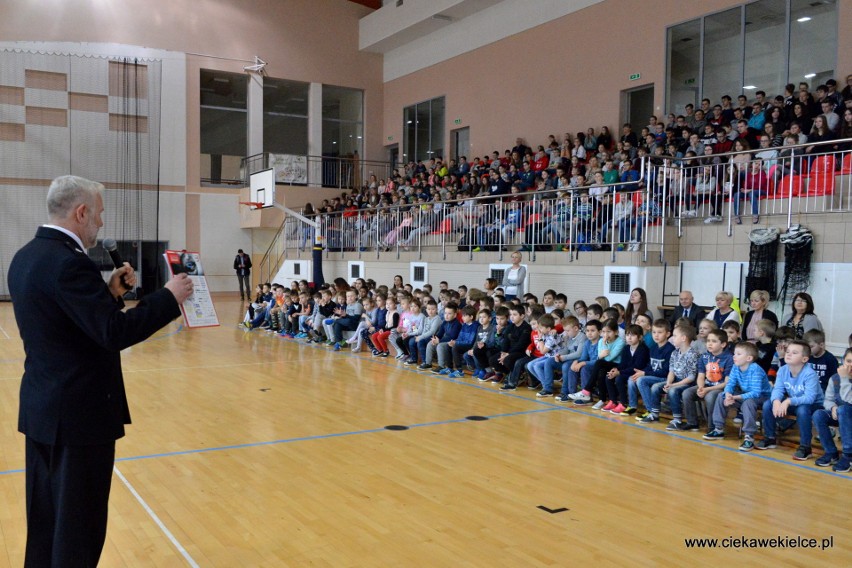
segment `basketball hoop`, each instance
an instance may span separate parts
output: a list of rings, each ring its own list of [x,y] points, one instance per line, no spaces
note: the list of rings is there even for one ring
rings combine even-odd
[[[252,209],[259,209],[263,207],[264,203],[260,202],[252,202],[248,201],[244,202],[240,201],[239,204],[248,206]]]

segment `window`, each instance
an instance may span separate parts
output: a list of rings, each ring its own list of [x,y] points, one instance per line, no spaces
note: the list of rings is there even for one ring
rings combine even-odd
[[[201,174],[202,181],[209,181],[215,183],[240,180],[240,161],[247,153],[247,77],[243,75],[202,69],[200,73],[200,124]]]
[[[668,82],[667,101],[669,101],[669,110],[678,114],[683,114],[687,103],[697,107],[699,102],[700,55],[701,45],[701,20],[695,20],[667,29],[668,56],[667,60],[669,81]]]
[[[803,81],[808,82],[812,88],[833,77],[837,46],[836,30],[838,26],[836,0],[825,0],[818,2],[811,0],[792,0],[790,20],[790,37],[789,82],[797,84]]]
[[[404,108],[404,135],[403,162],[426,160],[444,156],[444,147],[445,101],[444,97],[439,97]]]
[[[263,147],[265,152],[287,154],[308,155],[308,100],[309,84],[300,82],[269,78],[265,78],[263,85]]]
[[[322,94],[322,141],[323,155],[329,157],[352,156],[356,153],[363,158],[363,91],[342,87],[323,85]]]
[[[696,105],[704,97],[716,103],[725,94],[735,97],[741,93],[753,100],[755,90],[764,90],[769,98],[782,94],[786,83],[810,82],[812,88],[834,75],[836,62],[838,15],[836,0],[760,0],[673,26],[667,29],[667,92],[666,108],[680,113],[688,102]]]

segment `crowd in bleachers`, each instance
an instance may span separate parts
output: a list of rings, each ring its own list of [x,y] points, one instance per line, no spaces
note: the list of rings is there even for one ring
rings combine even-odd
[[[502,391],[513,391],[524,384],[540,398],[584,407],[649,424],[659,421],[664,412],[672,417],[665,429],[680,432],[698,432],[705,421],[705,440],[723,439],[730,411],[736,410],[743,435],[740,451],[775,449],[779,435],[796,424],[800,442],[792,458],[803,461],[813,457],[812,440],[814,427],[824,451],[815,464],[849,472],[852,453],[852,338],[841,363],[825,349],[825,335],[809,294],[797,293],[781,318],[768,309],[768,293],[756,289],[749,298],[750,311],[741,312],[732,293],[720,292],[711,312],[695,304],[691,292],[681,291],[677,308],[666,318],[654,318],[642,288],[632,290],[627,305],[610,305],[605,296],[588,303],[579,299],[569,306],[567,295],[548,289],[541,299],[522,290],[523,275],[508,271],[502,283],[488,277],[480,290],[462,285],[453,290],[444,281],[436,291],[429,283],[416,290],[397,275],[391,287],[358,278],[351,287],[342,277],[313,291],[307,281],[296,282],[289,288],[276,284],[259,286],[244,323],[247,330],[261,329],[279,337],[325,344],[335,351],[368,352],[375,358],[393,357],[412,370],[493,384]],[[843,446],[840,453],[835,446],[835,428],[839,428]],[[763,414],[763,437],[757,440],[759,415]]]
[[[742,201],[749,203],[754,223],[759,221],[759,200],[772,195],[787,182],[802,185],[807,174],[811,184],[834,187],[834,173],[852,173],[852,143],[852,74],[841,92],[832,78],[811,92],[808,83],[788,84],[782,94],[771,98],[759,90],[751,102],[745,95],[721,97],[717,105],[705,98],[696,110],[690,103],[682,115],[650,116],[648,124],[637,129],[626,123],[617,135],[605,127],[551,137],[533,150],[519,137],[512,148],[483,157],[413,161],[395,170],[389,180],[370,177],[360,190],[322,203],[316,210],[309,204],[304,213],[334,220],[325,225],[327,239],[342,249],[412,247],[428,234],[469,232],[465,246],[470,249],[519,244],[524,248],[569,248],[572,244],[590,250],[610,242],[636,249],[644,230],[665,212],[678,217],[702,216],[707,223],[722,221],[724,199],[733,202],[735,222],[741,223]],[[313,235],[307,228],[301,240],[303,248]],[[831,173],[815,179],[814,172]]]

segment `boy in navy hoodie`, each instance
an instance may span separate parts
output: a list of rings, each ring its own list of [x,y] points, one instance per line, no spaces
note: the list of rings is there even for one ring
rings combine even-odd
[[[462,369],[464,354],[471,349],[476,341],[479,330],[479,323],[475,320],[477,312],[475,307],[467,304],[462,311],[462,323],[461,328],[456,339],[443,344],[439,344],[438,349],[439,366],[443,366],[442,360],[446,360],[447,364],[438,374],[446,374],[451,378],[460,378],[464,376]]]
[[[431,339],[427,347],[424,361],[418,368],[422,370],[428,370],[432,368],[432,361],[438,351],[438,346],[443,343],[448,343],[458,338],[462,325],[457,318],[458,305],[453,302],[450,302],[445,305],[443,312],[444,320],[436,333]],[[439,373],[443,368],[438,368],[434,372],[441,374],[449,374],[449,370],[445,373]]]
[[[852,467],[850,463],[852,459],[852,382],[850,378],[852,371],[852,347],[844,353],[843,364],[831,378],[825,393],[823,408],[816,411],[813,416],[813,423],[816,428],[825,451],[824,455],[816,460],[816,466],[827,467],[834,464],[834,472],[848,472]],[[839,426],[843,453],[839,455],[829,426]]]
[[[670,358],[676,347],[669,342],[672,328],[670,322],[662,318],[654,321],[652,328],[652,337],[655,343],[650,349],[649,357],[650,361],[646,368],[637,371],[631,376],[628,385],[628,406],[622,415],[628,415],[635,414],[638,403],[638,393],[642,396],[647,412],[635,418],[640,421],[651,414],[652,398],[652,387],[657,384],[666,382],[670,368]]]
[[[785,417],[789,414],[795,414],[800,434],[800,444],[793,456],[794,460],[805,461],[812,456],[811,442],[812,434],[812,414],[822,406],[824,398],[817,373],[808,363],[811,349],[805,341],[795,340],[788,344],[785,354],[785,365],[779,369],[769,400],[763,404],[763,414],[765,438],[757,443],[755,447],[761,451],[777,447],[775,435],[777,419]]]

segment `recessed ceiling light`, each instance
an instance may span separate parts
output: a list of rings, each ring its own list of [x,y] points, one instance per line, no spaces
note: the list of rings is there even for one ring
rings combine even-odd
[[[816,75],[816,73],[814,73],[804,74],[804,78],[810,79],[815,77]]]
[[[813,18],[806,16],[796,19],[798,20],[796,21],[801,23],[809,21]]]
[[[753,85],[748,85],[743,87],[744,90],[752,90],[757,89],[757,87]]]

